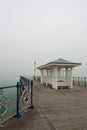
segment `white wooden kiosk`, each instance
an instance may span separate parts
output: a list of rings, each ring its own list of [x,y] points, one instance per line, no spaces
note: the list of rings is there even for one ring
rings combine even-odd
[[[41,81],[42,85],[44,83],[46,83],[46,85],[51,84],[52,86],[52,88],[59,89],[57,88],[64,87],[68,87],[72,89],[73,88],[72,79],[72,68],[77,66],[81,65],[81,63],[77,63],[71,62],[61,58],[58,59],[53,61],[39,67],[36,68],[39,69],[41,72]]]

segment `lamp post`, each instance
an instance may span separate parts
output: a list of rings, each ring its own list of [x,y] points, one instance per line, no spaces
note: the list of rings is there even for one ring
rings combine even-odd
[[[34,80],[36,80],[36,59],[34,62]]]

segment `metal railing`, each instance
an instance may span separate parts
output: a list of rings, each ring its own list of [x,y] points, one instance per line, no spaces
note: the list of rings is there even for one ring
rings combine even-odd
[[[19,83],[18,81],[16,85],[12,86],[0,87],[0,125],[5,121],[10,118],[14,116],[14,117],[18,118],[21,117],[21,112],[24,111],[29,108],[33,108],[33,81],[26,78],[22,76],[20,76],[20,80]]]
[[[73,85],[76,86],[87,86],[87,78],[85,77],[73,77]]]

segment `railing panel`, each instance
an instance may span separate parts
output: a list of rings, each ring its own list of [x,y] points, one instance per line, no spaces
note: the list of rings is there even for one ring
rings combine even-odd
[[[87,86],[87,78],[85,77],[73,77],[73,85],[76,86]]]
[[[33,94],[33,82],[30,80],[22,76],[20,78],[20,82],[16,83],[18,84],[14,86],[2,87],[0,87],[0,125],[5,121],[10,118],[14,116],[17,118],[21,117],[20,116],[20,112],[24,111],[29,108],[33,108],[32,96]]]
[[[2,123],[9,118],[16,114],[16,86],[15,86],[11,88],[8,88],[4,89],[6,88],[0,89],[0,91],[2,91],[0,95],[0,125]]]

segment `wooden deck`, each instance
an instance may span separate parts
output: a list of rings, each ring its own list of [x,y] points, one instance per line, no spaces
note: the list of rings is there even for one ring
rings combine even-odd
[[[73,87],[75,88],[71,90],[69,89],[63,89],[55,90],[51,88],[49,88],[44,85],[42,85],[38,82],[34,82],[34,91],[33,89],[34,95],[33,99],[34,101],[34,106],[35,108],[31,110],[29,110],[25,113],[22,113],[22,117],[19,119],[15,119],[13,118],[5,123],[3,128],[0,128],[0,130],[2,129],[5,130],[87,130],[87,87]]]

